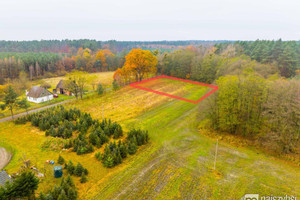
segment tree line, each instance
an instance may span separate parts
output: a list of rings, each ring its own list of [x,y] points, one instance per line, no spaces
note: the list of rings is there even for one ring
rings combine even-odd
[[[237,49],[238,49],[237,54],[244,54],[249,56],[253,59],[259,62],[264,64],[269,63],[275,65],[279,68],[281,75],[288,78],[295,76],[295,71],[300,68],[300,43],[295,41],[283,41],[280,39],[276,41],[262,40],[257,40],[253,42],[251,41],[239,41],[234,44]],[[224,43],[222,44],[217,44],[215,45],[220,52],[229,45]]]
[[[30,80],[41,78],[45,78],[60,75],[64,75],[68,72],[75,70],[90,72],[112,71],[124,65],[125,59],[125,55],[127,55],[127,51],[125,50],[117,54],[113,54],[109,49],[98,49],[94,51],[90,49],[86,48],[79,48],[77,52],[73,56],[72,54],[52,53],[32,53],[34,52],[26,53],[0,53],[0,84],[4,84],[6,82],[10,82],[11,79],[18,79],[20,72],[26,72]]]
[[[77,49],[82,48],[84,49],[87,48],[91,49],[92,51],[96,51],[97,49],[106,48],[110,49],[114,54],[120,52],[124,49],[130,50],[135,48],[156,49],[159,47],[163,47],[167,49],[171,49],[174,47],[182,46],[199,45],[203,45],[219,43],[232,43],[233,41],[218,40],[218,41],[193,40],[179,41],[117,41],[115,40],[101,41],[85,39],[75,40],[46,40],[36,41],[38,40],[30,41],[0,41],[0,52],[42,52],[65,53],[73,53],[77,51]],[[153,46],[157,48],[153,48]]]
[[[152,52],[147,50],[133,49],[125,58],[125,62],[122,68],[119,68],[115,71],[114,78],[120,85],[123,85],[134,81],[138,81],[155,75],[162,74],[180,78],[193,80],[206,83],[211,83],[219,77],[229,74],[242,74],[245,69],[252,67],[256,73],[266,78],[279,75],[280,73],[278,66],[270,64],[263,64],[251,59],[249,56],[243,55],[238,55],[236,47],[231,45],[226,47],[221,53],[216,47],[198,47],[198,48],[191,46],[181,50],[176,50],[172,52],[166,52],[160,53],[157,51]]]

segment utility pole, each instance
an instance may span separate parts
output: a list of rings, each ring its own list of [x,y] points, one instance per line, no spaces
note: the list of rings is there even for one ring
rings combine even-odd
[[[217,138],[216,148],[215,155],[214,165],[214,169],[215,171],[217,157],[218,144],[218,140]]]

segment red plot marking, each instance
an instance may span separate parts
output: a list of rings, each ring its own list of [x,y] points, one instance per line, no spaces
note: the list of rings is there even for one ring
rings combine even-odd
[[[154,93],[166,96],[177,99],[192,103],[196,104],[203,100],[216,91],[219,88],[216,86],[207,84],[189,80],[182,79],[174,77],[163,75],[156,77],[140,81],[135,83],[131,83],[130,86],[136,88],[140,89]],[[155,90],[149,89],[138,85],[140,84],[148,82],[154,80],[163,78],[165,78],[180,81],[190,83],[203,86],[212,88],[212,90],[207,93],[199,99],[196,101],[191,100],[180,97],[166,93]]]

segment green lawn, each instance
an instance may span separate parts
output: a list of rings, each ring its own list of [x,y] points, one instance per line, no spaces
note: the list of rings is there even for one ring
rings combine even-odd
[[[143,83],[137,85],[149,89],[169,94],[175,91],[181,90],[182,91],[176,95],[179,97],[183,97],[187,99],[195,101],[201,98],[207,90],[211,89],[210,88],[200,85],[190,83],[181,81],[164,78],[159,78],[161,79],[158,79]]]
[[[102,96],[91,96],[83,100],[72,101],[65,106],[70,107],[77,107],[86,112],[90,112],[94,118],[102,118],[102,108],[105,116],[117,121],[127,130],[133,127],[147,129],[151,139],[150,143],[142,147],[136,154],[125,159],[123,164],[111,169],[104,168],[94,157],[94,153],[78,156],[74,153],[63,151],[58,152],[50,149],[43,149],[42,144],[49,142],[50,138],[45,137],[43,132],[39,131],[28,124],[24,125],[15,125],[10,122],[2,123],[0,129],[0,142],[7,144],[12,148],[16,149],[15,156],[7,168],[10,173],[17,169],[23,154],[30,158],[42,168],[46,159],[56,159],[60,152],[67,160],[71,159],[75,162],[80,162],[90,171],[89,180],[86,184],[79,184],[77,177],[75,181],[80,191],[80,199],[239,199],[246,193],[258,193],[266,195],[300,195],[300,169],[286,162],[247,148],[237,148],[224,143],[219,144],[216,170],[213,170],[215,147],[216,141],[201,134],[198,129],[197,115],[200,111],[200,104],[194,104],[167,97],[126,86],[122,89],[115,92],[111,90]],[[189,92],[186,87],[174,89],[169,85],[171,94],[180,95],[185,98],[191,98],[195,95],[204,95],[206,89],[199,93]],[[46,189],[59,180],[50,178],[51,171],[49,171],[48,176],[40,186],[41,191]],[[166,85],[156,82],[158,89],[166,87]]]
[[[174,100],[150,111],[134,119],[128,120],[125,123],[127,127],[141,127],[149,130],[150,135],[152,142],[123,168],[124,169],[108,178],[91,188],[88,197],[95,199],[176,199],[180,198],[185,199],[240,199],[245,193],[258,193],[262,195],[300,195],[300,172],[299,168],[291,166],[282,161],[278,161],[271,157],[252,150],[234,147],[224,144],[219,144],[219,153],[217,159],[216,171],[213,170],[214,154],[216,141],[201,135],[197,129],[196,115],[199,110],[198,105],[184,102],[178,100]]]

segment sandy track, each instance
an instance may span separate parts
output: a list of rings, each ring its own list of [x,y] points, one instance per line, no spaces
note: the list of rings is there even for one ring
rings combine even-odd
[[[2,147],[0,147],[0,170],[1,170],[9,163],[11,159],[11,155],[10,153],[6,151],[6,149]]]

